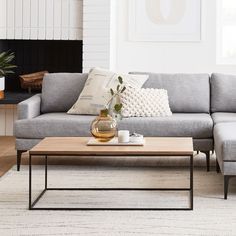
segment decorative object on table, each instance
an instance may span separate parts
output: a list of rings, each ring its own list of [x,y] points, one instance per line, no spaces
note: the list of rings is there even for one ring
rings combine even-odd
[[[121,109],[122,111],[122,106],[123,106],[120,100],[120,95],[125,91],[126,87],[123,83],[123,79],[120,75],[118,78],[118,83],[115,90],[112,88],[110,88],[110,91],[111,97],[107,103],[106,107],[107,106],[109,110],[109,114],[114,118],[117,120],[121,120],[122,118]]]
[[[16,66],[11,63],[15,57],[14,53],[12,52],[3,52],[1,53],[0,54],[0,99],[4,99],[5,81],[5,77],[7,74],[11,74],[14,73],[13,70]]]
[[[136,133],[132,133],[134,134],[131,134],[129,138],[131,143],[140,143],[144,142],[144,138],[143,135]]]
[[[171,110],[170,109],[167,90],[161,89],[155,89],[151,88],[143,89],[145,88],[138,89],[130,87],[126,87],[128,88],[121,95],[121,102],[123,106],[122,109],[122,116],[127,117],[150,117],[167,116],[171,116],[172,114]]]
[[[87,146],[144,146],[145,144],[145,140],[143,139],[142,141],[138,142],[134,142],[128,141],[130,142],[121,143],[118,141],[118,137],[114,137],[114,138],[107,142],[100,142],[95,138],[93,137],[89,139],[87,143]]]
[[[130,0],[129,3],[129,39],[133,41],[161,41],[165,42],[172,41],[201,41],[201,0],[142,0]]]
[[[126,87],[128,85],[137,88],[141,88],[147,80],[149,76],[145,74],[144,75],[128,74],[126,75],[122,74],[118,74],[114,72],[107,70],[99,68],[93,68],[90,72],[86,81],[85,85],[76,102],[68,112],[68,114],[79,114],[94,115],[98,115],[100,110],[106,106],[107,102],[110,98],[110,87],[115,91],[119,82],[117,77],[121,76],[123,79],[123,83]]]
[[[26,89],[28,89],[28,91],[30,94],[32,90],[41,90],[42,86],[42,84],[43,78],[46,73],[48,73],[48,71],[41,71],[39,72],[32,73],[30,74],[20,75],[21,88]]]
[[[118,142],[121,143],[129,143],[130,139],[130,135],[129,130],[119,130],[118,133]]]
[[[108,113],[108,109],[104,109],[100,111],[100,115],[92,122],[90,130],[92,135],[100,142],[107,142],[114,138],[117,132],[117,125],[116,120],[111,117]]]

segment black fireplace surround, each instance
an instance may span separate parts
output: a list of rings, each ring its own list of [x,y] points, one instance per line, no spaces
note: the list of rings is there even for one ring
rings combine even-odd
[[[17,66],[14,74],[7,76],[6,81],[6,92],[23,92],[20,86],[19,75],[31,73],[39,71],[47,70],[51,73],[56,72],[82,72],[82,41],[62,40],[0,40],[0,52],[5,51],[10,51],[15,53],[15,58],[14,62]]]

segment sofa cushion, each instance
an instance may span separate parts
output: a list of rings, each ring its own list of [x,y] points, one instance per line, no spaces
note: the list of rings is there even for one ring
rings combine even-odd
[[[216,153],[217,159],[220,161],[236,161],[236,123],[232,123],[228,122],[226,123],[219,123],[215,125],[214,130],[214,136]]]
[[[40,115],[36,118],[32,119],[19,120],[15,122],[14,133],[16,137],[27,138],[31,138],[38,139],[46,137],[55,137],[60,136],[65,137],[70,136],[68,137],[79,136],[90,136],[90,125],[95,116],[77,115],[70,115],[66,113],[48,113]]]
[[[211,138],[213,130],[213,122],[209,114],[193,114],[177,113],[173,113],[173,115],[169,117],[140,117],[124,118],[119,124],[119,129],[125,129],[130,130],[131,133],[135,132],[143,134],[144,136],[148,136],[153,137],[151,136],[176,137],[182,137],[205,138]]]
[[[212,118],[214,122],[214,124],[220,123],[223,122],[236,122],[236,113],[231,113],[221,112],[217,112],[212,114]]]
[[[211,82],[211,111],[214,112],[236,112],[236,76],[232,75],[216,74],[212,74],[210,82]]]
[[[209,114],[174,114],[170,117],[146,117],[142,118],[138,117],[128,118],[124,118],[119,124],[119,129],[126,129],[131,131],[129,132],[137,132],[142,134],[145,136],[165,136],[169,137],[171,136],[201,138],[211,138],[213,130],[213,122]],[[17,120],[14,128],[16,138],[41,138],[53,136],[90,136],[90,125],[95,116],[77,115],[71,115],[64,113],[48,113],[33,119]]]
[[[172,112],[179,113],[209,113],[210,107],[210,89],[209,74],[166,74],[144,73],[140,74],[149,74],[149,78],[143,87],[146,88],[153,88],[166,89],[168,92],[170,107]],[[138,72],[131,72],[136,74]]]
[[[42,88],[42,96],[41,111],[42,113],[53,112],[64,112],[68,111],[77,99],[83,88],[88,76],[87,74],[73,73],[53,73],[51,74],[47,74],[44,76]]]

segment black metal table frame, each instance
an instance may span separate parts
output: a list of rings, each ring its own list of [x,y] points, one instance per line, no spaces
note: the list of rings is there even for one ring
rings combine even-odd
[[[180,155],[182,154],[175,155],[157,155],[159,156],[175,156],[188,157],[190,158],[189,165],[189,171],[190,177],[189,175],[190,184],[189,188],[48,188],[48,156],[83,156],[81,155],[55,155],[46,154],[48,155],[36,154],[30,154],[29,157],[29,210],[82,210],[87,211],[92,210],[90,211],[107,210],[117,211],[132,210],[141,211],[150,210],[154,211],[155,210],[175,210],[173,211],[182,210],[193,210],[193,155]],[[88,207],[70,208],[64,207],[66,208],[42,207],[34,207],[47,191],[189,191],[189,200],[190,200],[188,208],[139,208],[141,207],[135,208],[127,208],[115,207],[103,208],[105,207],[98,208]],[[36,198],[32,203],[32,156],[45,156],[45,180],[44,189]],[[135,154],[136,155],[128,155],[131,156],[145,156],[143,155],[139,155]],[[158,156],[156,155],[145,155],[146,156]],[[88,156],[97,156],[93,154],[93,155],[86,155]],[[96,155],[99,156],[105,156],[103,155]],[[121,154],[116,156],[122,156]]]

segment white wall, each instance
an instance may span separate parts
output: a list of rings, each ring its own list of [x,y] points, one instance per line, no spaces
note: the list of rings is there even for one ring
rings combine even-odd
[[[205,72],[209,73],[213,72],[236,73],[236,65],[216,65],[216,0],[202,0],[202,41],[200,42],[132,42],[128,40],[128,0],[119,0],[117,3],[116,12],[113,12],[117,15],[116,24],[116,49],[115,68],[116,70],[125,72],[132,71],[149,71],[167,73],[174,73],[181,72],[192,73]]]

